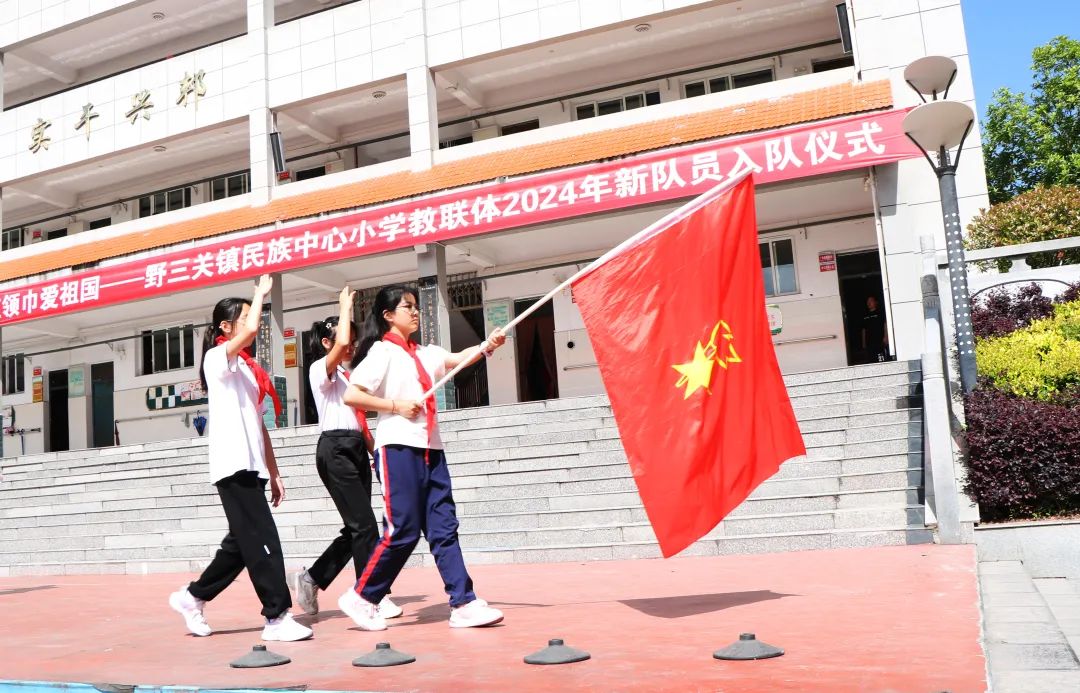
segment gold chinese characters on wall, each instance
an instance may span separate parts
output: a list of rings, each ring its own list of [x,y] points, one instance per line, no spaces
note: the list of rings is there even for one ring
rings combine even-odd
[[[206,95],[205,70],[197,70],[194,74],[186,73],[179,83],[179,95],[175,101],[176,105],[186,108],[190,102],[197,111],[199,99]],[[151,91],[144,88],[132,96],[130,108],[123,115],[133,126],[141,118],[149,122],[155,105],[151,99]],[[48,132],[53,123],[49,120],[38,118],[35,124],[31,127],[29,151],[36,154],[43,149],[48,150],[52,140]],[[87,140],[90,139],[93,120],[99,117],[92,102],[83,106],[74,127],[75,132],[83,132]]]

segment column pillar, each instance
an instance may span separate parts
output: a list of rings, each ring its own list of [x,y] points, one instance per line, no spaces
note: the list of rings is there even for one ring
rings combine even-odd
[[[4,89],[4,67],[5,55],[0,51],[0,112],[2,112],[4,105],[4,95],[3,97]]]
[[[412,169],[416,171],[429,169],[432,165],[434,153],[438,148],[438,121],[436,91],[432,74],[428,66],[426,34],[426,20],[423,2],[414,2],[402,13],[402,25],[405,29],[405,67],[409,120],[411,160]]]
[[[282,403],[282,417],[276,422],[278,426],[289,426],[288,414],[290,410],[288,404],[289,395],[287,388],[284,349],[284,320],[283,275],[279,273],[272,273],[273,284],[270,294],[269,319],[270,351],[269,358],[270,372]]]
[[[270,147],[269,134],[274,128],[273,115],[269,108],[268,75],[268,32],[274,28],[274,0],[248,0],[247,13],[249,56],[248,72],[250,76],[249,93],[249,176],[251,191],[256,205],[269,201],[276,177],[273,167],[273,160]]]
[[[416,246],[419,280],[420,325],[423,344],[435,344],[451,351],[450,314],[450,302],[446,269],[445,247],[437,243],[429,243]],[[440,410],[454,408],[456,404],[456,395],[452,381],[435,394]]]

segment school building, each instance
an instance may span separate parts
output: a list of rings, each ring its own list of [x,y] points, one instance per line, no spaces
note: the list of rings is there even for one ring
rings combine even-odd
[[[868,297],[875,297],[885,313],[890,360],[917,361],[924,347],[919,236],[932,232],[945,248],[936,179],[900,124],[919,98],[902,80],[904,66],[924,55],[946,55],[960,66],[949,98],[973,102],[960,0],[221,0],[193,3],[176,0],[0,0],[0,227],[0,333],[3,355],[3,455],[12,456],[196,437],[206,413],[197,370],[203,332],[214,302],[227,295],[248,296],[255,276],[270,271],[277,281],[257,351],[285,388],[287,427],[316,422],[306,389],[304,335],[311,323],[335,313],[336,295],[345,283],[359,290],[359,311],[381,284],[415,282],[423,305],[422,337],[456,350],[471,345],[600,254],[716,183],[750,170],[756,179],[760,251],[777,353],[785,375],[840,368],[879,360],[862,342]],[[517,327],[508,347],[462,374],[442,396],[443,410],[603,394],[588,337],[569,291]],[[958,182],[963,221],[988,204],[977,128],[967,140]]]

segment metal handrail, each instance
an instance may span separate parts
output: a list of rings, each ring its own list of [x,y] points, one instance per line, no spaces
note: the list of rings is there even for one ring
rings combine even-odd
[[[982,249],[966,250],[966,262],[973,262],[996,259],[1019,257],[1035,253],[1048,252],[1080,248],[1080,235],[1067,238],[1019,244]]]
[[[774,346],[821,341],[835,340],[839,335],[833,334],[831,335],[823,335],[811,337],[798,338],[786,340],[776,341],[773,342]]]

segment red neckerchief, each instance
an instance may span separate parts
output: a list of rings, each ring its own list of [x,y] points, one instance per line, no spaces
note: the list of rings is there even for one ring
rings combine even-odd
[[[433,383],[429,374],[424,367],[417,354],[418,346],[410,340],[406,340],[392,332],[386,332],[383,337],[383,341],[399,346],[411,356],[414,362],[421,387],[425,393],[432,388]],[[433,400],[423,402],[426,418],[429,445],[436,423],[436,406]]]
[[[367,420],[366,412],[355,408],[353,410],[357,420],[365,437],[365,444],[367,438],[371,435]],[[339,374],[344,378],[347,388],[349,383],[351,374],[350,370],[339,367],[341,372]]]
[[[254,375],[259,389],[257,403],[261,403],[267,394],[271,397],[274,407],[276,417],[280,417],[282,412],[282,405],[280,401],[279,396],[269,376],[266,372],[251,355],[249,351],[245,348],[240,350],[238,355],[242,358]],[[216,340],[215,345],[221,345],[226,343],[230,340],[223,336],[219,336]]]

